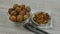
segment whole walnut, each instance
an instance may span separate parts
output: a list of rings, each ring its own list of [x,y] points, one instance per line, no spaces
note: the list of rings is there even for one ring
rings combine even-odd
[[[21,5],[20,6],[20,7],[22,10],[25,9],[25,5],[23,4]]]
[[[19,13],[21,10],[21,8],[17,7],[16,6],[15,11]]]
[[[26,20],[29,16],[28,15],[24,15],[24,20]]]
[[[9,19],[14,22],[16,22],[16,16],[10,16]]]
[[[18,8],[18,4],[14,4],[13,7],[14,10],[17,6]]]
[[[30,16],[30,12],[26,12],[25,14],[29,16]]]
[[[19,14],[24,15],[26,14],[26,11],[25,10],[21,10],[23,11],[19,12]]]
[[[13,10],[13,8],[9,8],[8,11],[8,12],[10,15]]]
[[[23,20],[23,16],[22,15],[18,15],[17,17],[17,21],[21,23]]]
[[[12,11],[10,15],[15,15],[16,17],[17,13],[16,11]]]
[[[25,7],[27,12],[30,12],[31,10],[32,9],[28,6],[26,7]]]

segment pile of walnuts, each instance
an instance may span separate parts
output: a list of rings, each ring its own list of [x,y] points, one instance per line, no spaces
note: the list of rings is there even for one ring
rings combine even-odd
[[[14,22],[22,22],[28,18],[29,18],[31,9],[29,6],[25,6],[24,4],[21,5],[15,4],[14,3],[13,8],[9,8],[8,11],[8,12],[10,15],[9,19]]]
[[[51,19],[48,13],[43,12],[39,12],[41,13],[36,14],[34,18],[33,18],[35,22],[37,22],[39,24],[47,24],[50,19]]]

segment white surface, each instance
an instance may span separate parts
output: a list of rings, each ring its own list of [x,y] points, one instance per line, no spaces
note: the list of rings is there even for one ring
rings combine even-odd
[[[14,3],[23,4],[21,3],[31,6],[32,9],[40,11],[39,10],[47,9],[48,10],[52,10],[53,21],[54,25],[53,29],[43,29],[49,32],[51,32],[51,34],[55,34],[60,33],[60,0],[17,0],[19,1],[15,0],[0,0],[0,34],[35,34],[33,33],[28,31],[22,28],[18,28],[14,27],[13,23],[9,22],[8,23],[8,18],[6,14],[4,13],[7,12],[9,7],[12,7]],[[3,17],[3,15],[4,15],[4,16]]]

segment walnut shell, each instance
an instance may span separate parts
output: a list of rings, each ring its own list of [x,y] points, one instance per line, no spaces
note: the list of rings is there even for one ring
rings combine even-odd
[[[24,20],[26,20],[29,16],[28,15],[24,15]]]
[[[8,12],[10,15],[13,10],[13,8],[9,8],[8,11]]]
[[[25,10],[21,10],[23,11],[19,12],[19,14],[23,15],[27,14],[25,12]]]
[[[26,15],[30,16],[30,12],[26,12]]]
[[[18,8],[18,4],[14,4],[13,7],[14,10],[17,6]]]
[[[25,5],[23,4],[19,6],[21,7],[19,8],[22,8],[22,11],[25,7]]]
[[[17,13],[16,11],[12,11],[10,15],[15,15],[16,17]]]
[[[21,10],[21,8],[17,7],[16,6],[15,11],[19,13]]]
[[[26,8],[25,6],[26,11],[29,12],[31,11],[31,9],[28,5]]]
[[[22,15],[18,15],[17,17],[17,21],[21,23],[22,21],[23,23],[23,16]]]
[[[16,16],[10,16],[9,19],[14,22],[16,22]]]

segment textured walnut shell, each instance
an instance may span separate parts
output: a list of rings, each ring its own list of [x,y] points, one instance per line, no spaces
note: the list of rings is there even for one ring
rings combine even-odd
[[[18,8],[18,4],[14,4],[13,7],[14,10],[17,6]]]
[[[17,21],[21,23],[23,20],[23,16],[22,15],[18,15],[17,17]]]
[[[22,10],[22,11],[18,13],[21,15],[25,15],[26,14],[24,10]]]
[[[8,11],[8,12],[10,15],[13,10],[13,8],[9,8]]]
[[[30,16],[30,12],[26,12],[26,15]]]
[[[16,12],[20,12],[21,10],[21,8],[17,7],[15,9]]]
[[[22,11],[25,7],[25,5],[23,4],[19,6],[21,7],[19,8],[22,8]]]
[[[32,9],[28,6],[26,7],[25,7],[27,12],[30,12],[31,10]]]
[[[16,11],[13,11],[9,14],[11,15],[15,15],[16,17],[17,13]]]
[[[28,15],[24,15],[24,20],[26,20],[29,16]]]
[[[10,16],[9,19],[14,22],[16,22],[16,16]]]

